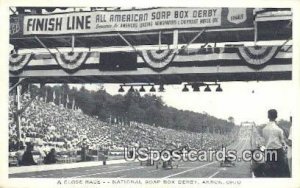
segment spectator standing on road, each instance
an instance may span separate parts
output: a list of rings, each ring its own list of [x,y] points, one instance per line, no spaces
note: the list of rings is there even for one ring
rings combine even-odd
[[[85,138],[83,138],[81,145],[81,157],[82,161],[87,161],[87,156],[88,146],[87,139]]]
[[[56,153],[55,149],[53,147],[50,152],[49,152],[45,158],[44,163],[47,164],[53,164],[57,162]]]
[[[23,155],[22,160],[22,161],[21,165],[28,166],[32,165],[36,165],[38,164],[34,161],[32,153],[33,147],[33,145],[32,144],[28,144],[26,150]]]
[[[18,165],[22,165],[22,159],[25,152],[25,146],[24,145],[20,145],[20,150],[17,151],[16,154],[17,159],[18,163]]]
[[[284,172],[285,164],[285,158],[283,146],[285,145],[283,131],[281,128],[279,128],[276,122],[277,115],[277,111],[275,109],[271,109],[268,111],[268,115],[269,121],[262,131],[262,134],[265,140],[265,145],[267,150],[271,152],[275,152],[275,155],[266,155],[266,172],[265,172],[268,177],[283,177],[285,176]],[[275,156],[277,156],[277,160],[276,158]]]
[[[289,121],[291,122],[291,126],[289,131],[289,135],[287,141],[288,149],[287,153],[288,163],[290,174],[292,177],[292,119]]]

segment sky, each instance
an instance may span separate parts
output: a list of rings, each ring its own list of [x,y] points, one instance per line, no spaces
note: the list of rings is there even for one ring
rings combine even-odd
[[[166,105],[174,107],[178,109],[189,110],[202,113],[205,112],[216,117],[228,120],[229,115],[230,116],[234,117],[236,125],[244,121],[253,121],[257,124],[262,124],[267,122],[267,111],[273,108],[278,111],[278,119],[282,119],[289,120],[289,117],[293,114],[294,90],[292,81],[253,81],[249,82],[221,82],[221,86],[224,92],[215,92],[215,87],[211,86],[212,92],[203,92],[204,88],[200,88],[201,92],[193,92],[191,88],[189,92],[182,92],[183,85],[169,85],[165,86],[165,92],[155,92],[156,95],[161,96]],[[107,92],[113,95],[118,94],[119,85],[115,84],[102,84]],[[100,85],[98,84],[85,84],[86,89],[97,90]],[[71,86],[81,87],[81,85],[77,85],[71,84]],[[147,92],[151,88],[145,88]]]

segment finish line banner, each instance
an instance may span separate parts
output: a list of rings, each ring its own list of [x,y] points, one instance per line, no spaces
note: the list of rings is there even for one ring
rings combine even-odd
[[[84,34],[93,33],[116,32],[124,31],[133,32],[172,29],[195,28],[200,28],[228,26],[235,27],[240,26],[246,23],[252,22],[252,11],[250,15],[246,8],[196,8],[164,8],[137,10],[100,11],[90,12],[80,12],[45,15],[25,15],[23,21],[23,35],[46,35],[69,34]]]

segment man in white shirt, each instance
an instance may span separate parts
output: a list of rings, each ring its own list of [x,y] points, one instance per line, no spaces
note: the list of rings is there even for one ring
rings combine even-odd
[[[289,135],[287,141],[288,149],[287,153],[288,163],[290,174],[292,177],[292,124],[291,126],[289,131]],[[289,121],[292,123],[292,119]]]
[[[265,140],[265,146],[268,152],[275,152],[275,155],[270,156],[270,153],[265,156],[266,158],[266,172],[265,172],[268,177],[283,177],[284,175],[284,166],[285,168],[284,153],[283,146],[285,145],[283,131],[276,123],[277,113],[276,109],[272,109],[268,111],[268,115],[269,121],[262,131],[263,137]]]

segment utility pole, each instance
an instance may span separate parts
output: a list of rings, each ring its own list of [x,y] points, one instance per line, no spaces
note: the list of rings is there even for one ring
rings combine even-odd
[[[22,85],[18,85],[17,88],[17,104],[16,119],[17,131],[18,145],[18,149],[20,149],[21,133],[21,121],[19,112],[21,109],[21,93]]]

